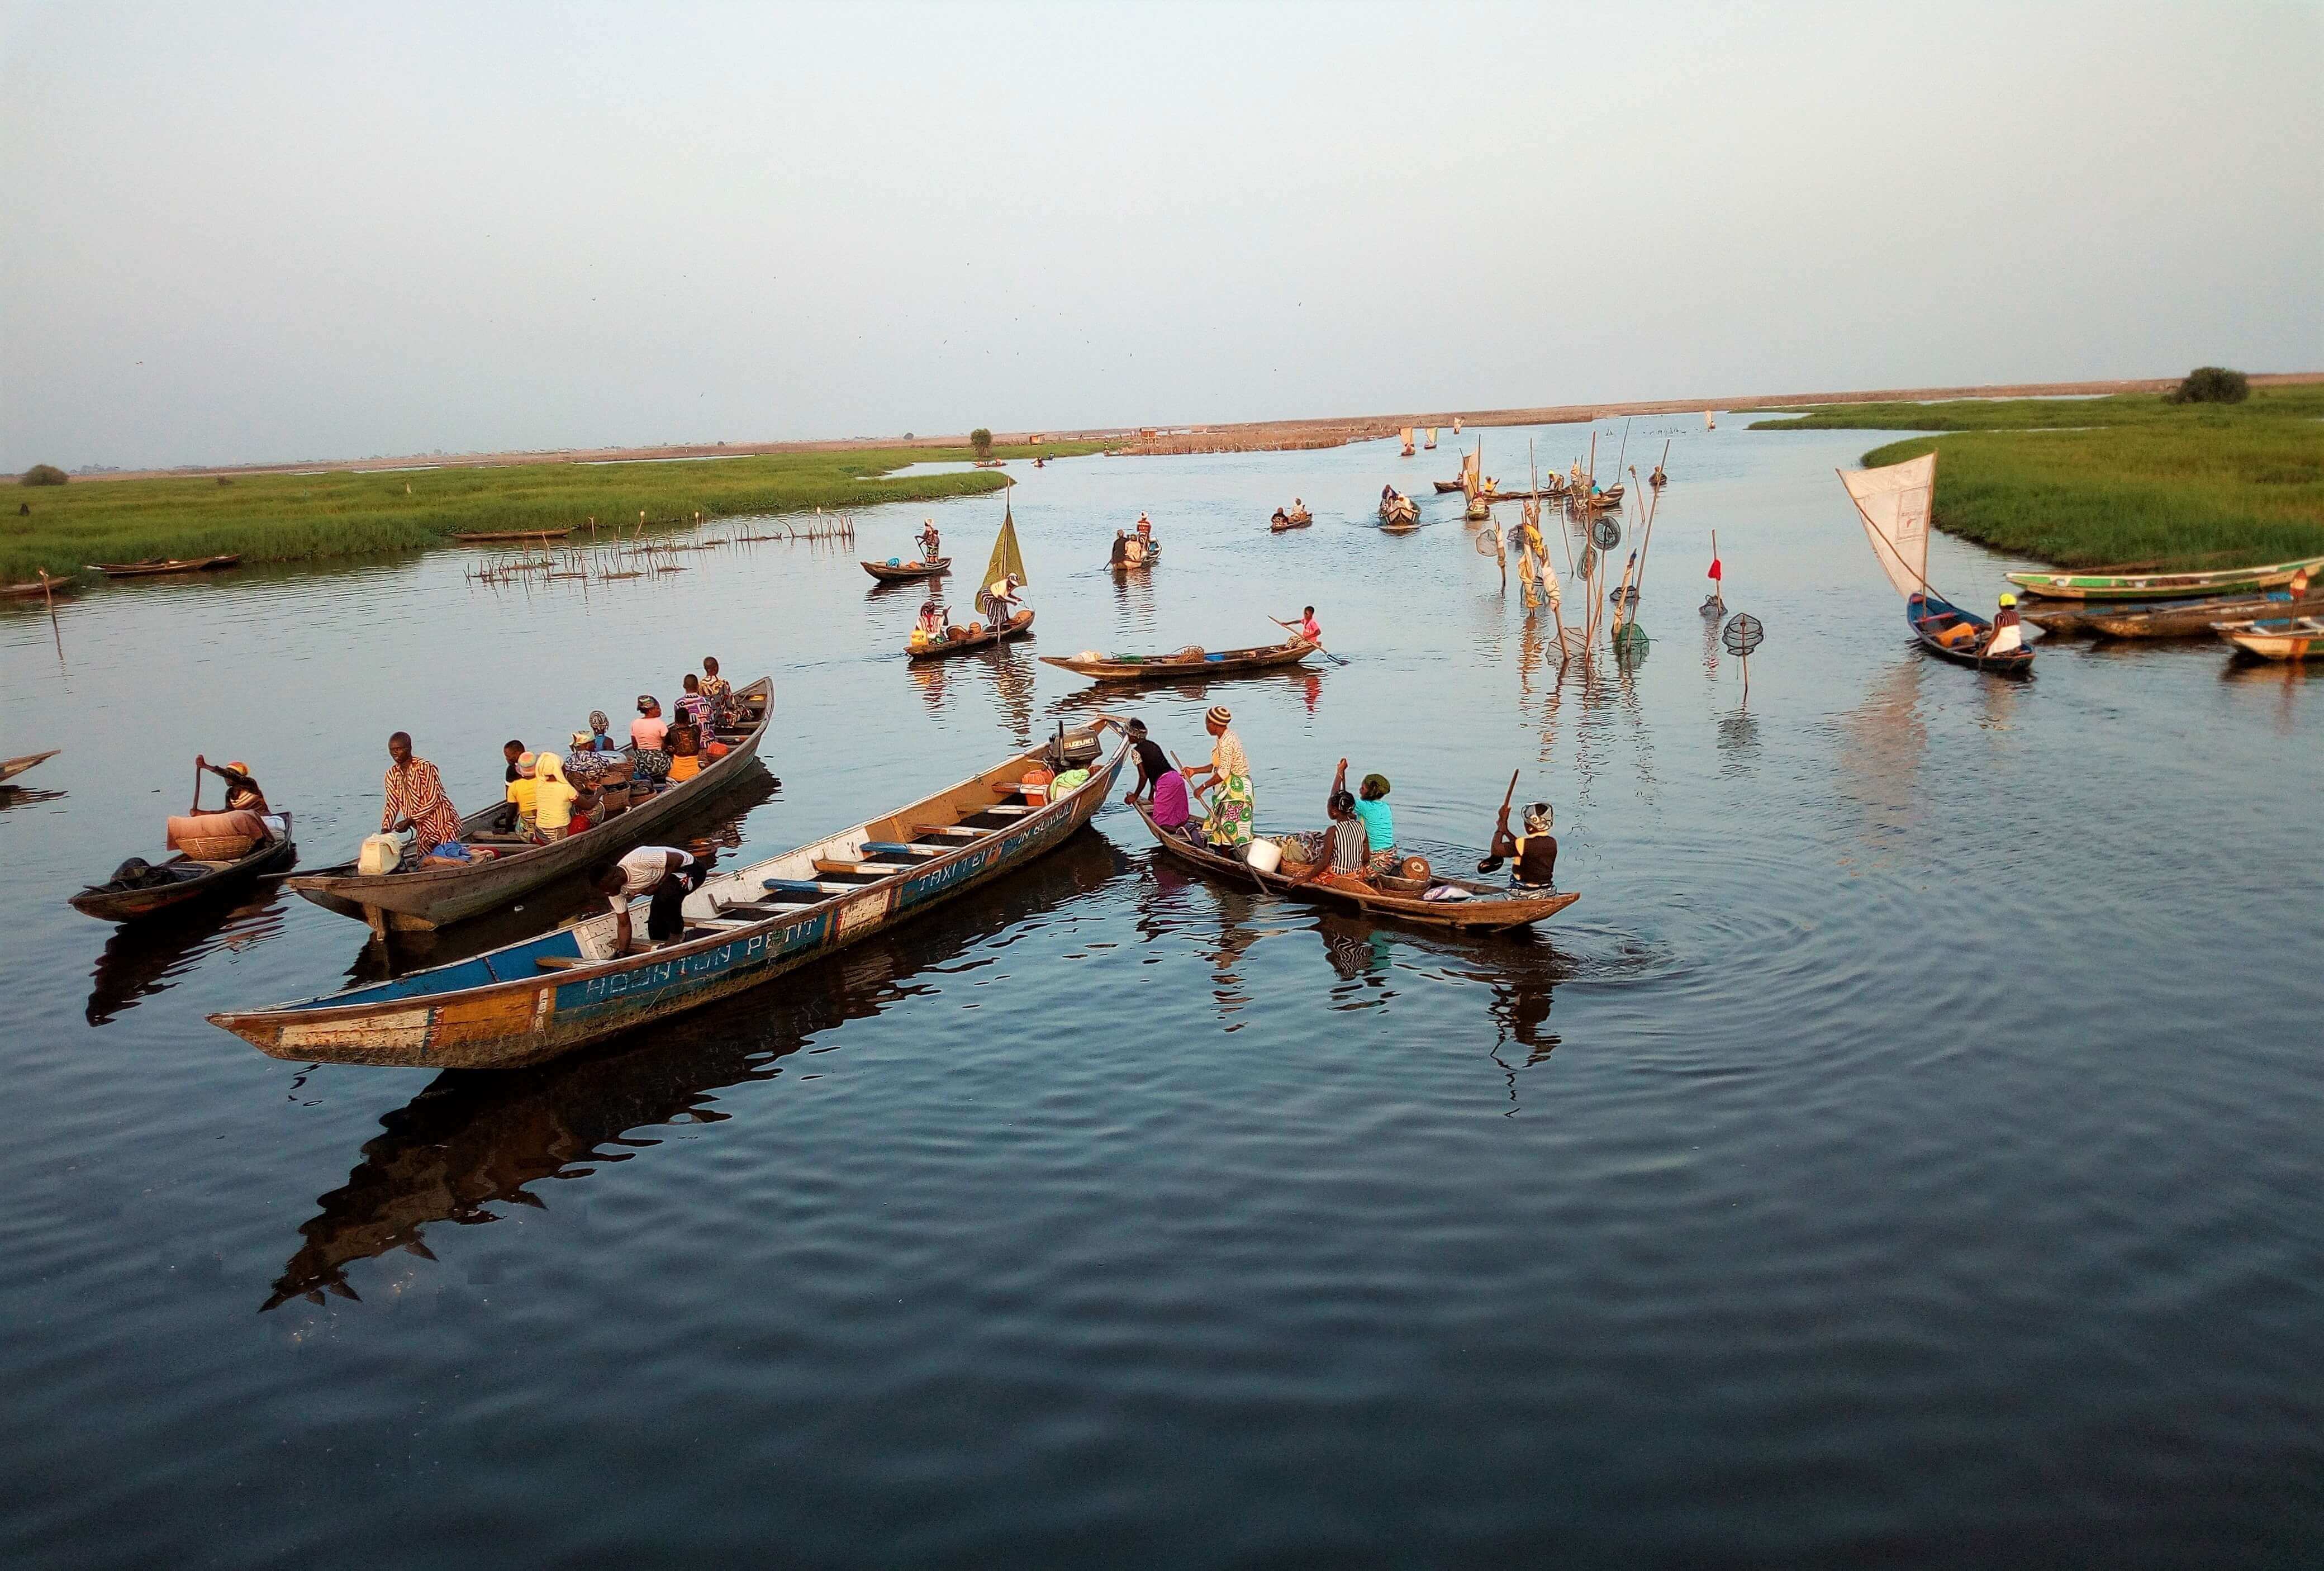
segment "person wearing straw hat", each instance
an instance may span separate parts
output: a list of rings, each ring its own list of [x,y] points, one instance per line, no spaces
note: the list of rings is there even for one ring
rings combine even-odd
[[[1248,760],[1239,738],[1230,727],[1231,713],[1225,706],[1213,706],[1205,716],[1205,727],[1213,739],[1212,761],[1187,772],[1190,786],[1196,777],[1207,777],[1199,789],[1210,797],[1204,828],[1204,838],[1212,847],[1240,855],[1248,849],[1254,833],[1255,797]]]

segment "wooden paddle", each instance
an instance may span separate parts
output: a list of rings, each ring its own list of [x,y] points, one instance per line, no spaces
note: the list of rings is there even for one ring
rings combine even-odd
[[[1316,649],[1337,665],[1343,667],[1350,663],[1347,660],[1333,653],[1321,644],[1320,639],[1311,641]],[[1280,627],[1293,631],[1297,631],[1297,624],[1292,624],[1270,617],[1269,619]]]

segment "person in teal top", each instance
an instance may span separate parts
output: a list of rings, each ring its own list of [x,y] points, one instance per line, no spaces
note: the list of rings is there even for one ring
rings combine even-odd
[[[1390,790],[1390,781],[1378,772],[1365,775],[1354,803],[1355,815],[1364,827],[1370,853],[1369,864],[1373,873],[1394,873],[1400,858],[1396,855],[1392,809],[1387,799]],[[1348,760],[1340,760],[1333,788],[1335,792],[1344,790]]]

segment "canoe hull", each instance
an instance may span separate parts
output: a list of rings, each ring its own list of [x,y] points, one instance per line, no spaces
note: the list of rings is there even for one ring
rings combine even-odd
[[[56,755],[60,750],[51,750],[42,753],[0,761],[0,782],[7,781]]]
[[[1958,648],[1945,643],[1938,635],[1942,624],[1954,620],[1978,629],[1988,629],[1991,624],[1932,595],[1916,594],[1907,598],[1905,614],[1908,626],[1924,649],[1948,661],[2008,677],[2031,674],[2034,652],[2028,645],[1999,657],[1986,657],[1972,647]]]
[[[2108,615],[2102,613],[2087,617],[2089,626],[2107,637],[2127,639],[2181,638],[2208,636],[2218,623],[2252,619],[2293,618],[2324,614],[2324,596],[2295,602],[2245,596],[2182,603],[2177,606]]]
[[[884,583],[898,583],[944,576],[951,567],[951,558],[939,558],[931,562],[925,562],[916,565],[890,565],[864,560],[860,563],[870,576]]]
[[[973,638],[947,641],[917,649],[907,647],[908,659],[917,661],[945,658],[994,646],[1001,642],[1029,635],[1035,615],[1028,609],[1007,630],[989,630]]]
[[[2262,624],[2240,627],[2222,626],[2217,631],[2242,653],[2279,661],[2299,661],[2324,659],[2324,619],[2309,617],[2302,625],[2276,629]]]
[[[763,678],[737,691],[742,697],[764,691],[768,698],[767,715],[747,737],[680,788],[658,792],[651,799],[577,836],[467,867],[425,868],[379,875],[358,874],[350,864],[289,880],[289,888],[335,914],[372,921],[374,910],[394,930],[432,930],[500,907],[536,888],[611,858],[650,840],[656,830],[744,781],[774,712],[771,680]],[[463,822],[497,811],[497,804]]]
[[[908,875],[854,890],[790,915],[576,970],[540,972],[535,956],[578,949],[574,929],[564,929],[444,968],[475,972],[485,984],[447,993],[386,996],[347,1006],[299,1006],[208,1017],[268,1055],[287,1060],[428,1069],[522,1067],[760,986],[1023,866],[1081,829],[1105,803],[1129,754],[1125,741],[1073,793],[982,841],[915,866]],[[366,990],[375,994],[425,979],[424,975]]]
[[[2312,574],[2324,573],[2324,557],[2250,568],[2200,573],[2130,575],[2082,575],[2013,571],[2003,576],[2027,594],[2048,599],[2155,601],[2259,591],[2285,586],[2303,568]]]
[[[88,564],[90,569],[111,578],[124,578],[186,574],[217,570],[236,566],[240,559],[239,553],[187,559],[171,559],[146,562],[106,564]]]
[[[1167,658],[1138,661],[1085,660],[1080,657],[1039,656],[1044,663],[1091,677],[1099,682],[1136,682],[1198,679],[1296,664],[1314,652],[1316,646],[1299,639],[1285,644],[1253,650],[1223,652],[1224,658],[1214,660],[1174,661]]]
[[[286,832],[280,841],[208,874],[155,888],[110,892],[100,886],[87,889],[69,900],[74,909],[92,918],[125,923],[244,889],[259,877],[288,869],[297,860],[290,813],[282,814]]]
[[[1264,873],[1246,862],[1198,847],[1158,827],[1142,804],[1136,810],[1165,855],[1234,885],[1259,884],[1271,893],[1303,901],[1445,930],[1480,934],[1519,930],[1554,915],[1580,899],[1578,892],[1560,892],[1536,899],[1431,902],[1419,899],[1356,892],[1320,883],[1301,886],[1281,873]]]

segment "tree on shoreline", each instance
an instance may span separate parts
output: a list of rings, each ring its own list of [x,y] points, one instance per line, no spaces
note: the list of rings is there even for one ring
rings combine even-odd
[[[68,483],[69,477],[65,471],[54,466],[37,463],[23,474],[19,484],[28,486],[62,485]]]
[[[970,443],[979,460],[991,458],[993,443],[991,432],[988,428],[978,427],[970,433]]]
[[[2249,397],[2248,379],[2246,374],[2222,367],[2204,366],[2192,371],[2173,393],[2165,396],[2172,403],[2241,403]]]

